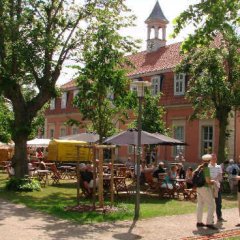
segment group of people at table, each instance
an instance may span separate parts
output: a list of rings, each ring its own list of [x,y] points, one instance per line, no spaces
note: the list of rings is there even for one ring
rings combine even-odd
[[[179,184],[176,182],[182,182],[186,183],[186,188],[188,188],[189,189],[193,187],[192,181],[193,175],[193,171],[192,167],[188,167],[186,171],[184,168],[182,162],[175,163],[171,165],[169,169],[165,168],[165,166],[164,162],[160,162],[157,168],[147,168],[146,163],[143,161],[141,164],[141,173],[140,177],[142,185],[144,182],[145,184],[145,172],[151,171],[152,172],[153,182],[157,183],[158,181],[159,183],[159,177],[164,178],[164,180],[162,183],[162,187],[167,187],[171,189],[173,188],[175,184]]]

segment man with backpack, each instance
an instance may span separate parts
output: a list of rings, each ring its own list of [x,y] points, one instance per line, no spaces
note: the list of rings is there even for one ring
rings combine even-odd
[[[239,172],[238,176],[235,177],[235,180],[238,181],[238,195],[237,193],[238,200],[238,204],[239,216],[240,218],[240,174]],[[240,227],[240,223],[239,223],[235,225],[237,226],[235,227]]]
[[[222,217],[222,205],[221,188],[222,174],[222,170],[221,166],[217,164],[217,157],[215,153],[212,154],[212,158],[210,161],[209,166],[211,179],[215,180],[214,189],[216,191],[214,195],[215,195],[216,212],[217,216],[217,221],[220,222],[225,220]]]
[[[208,166],[209,163],[212,158],[212,154],[206,154],[202,156],[203,163],[200,165],[198,167],[194,172],[193,177],[193,183],[197,189],[197,222],[196,226],[199,228],[200,227],[206,227],[210,229],[216,230],[217,228],[213,225],[214,223],[214,217],[215,203],[213,193],[213,184],[216,182],[210,178],[210,170]],[[206,205],[208,209],[207,215],[206,226],[202,221],[203,217],[203,213],[204,207]]]

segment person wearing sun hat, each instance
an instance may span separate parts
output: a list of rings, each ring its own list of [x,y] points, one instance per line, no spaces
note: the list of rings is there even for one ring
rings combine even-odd
[[[197,187],[197,227],[206,227],[210,229],[216,230],[217,229],[214,225],[213,226],[214,222],[215,202],[212,187],[215,181],[211,179],[210,174],[210,170],[208,166],[211,159],[212,159],[212,155],[210,154],[206,154],[202,156],[202,161],[204,162],[200,165],[198,167],[195,171],[203,171],[203,175],[205,179],[205,184],[201,187]],[[207,216],[206,225],[202,222],[203,216],[204,206],[207,206],[208,210],[207,212]]]
[[[239,181],[238,182],[238,194],[237,192],[238,203],[239,217],[240,215],[240,173],[237,174],[239,175],[235,177],[235,180]],[[240,227],[240,223],[239,223],[235,225],[237,226],[235,227]]]

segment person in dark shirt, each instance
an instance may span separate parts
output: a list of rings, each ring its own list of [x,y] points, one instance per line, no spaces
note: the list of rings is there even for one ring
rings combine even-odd
[[[186,175],[186,173],[183,167],[183,164],[182,163],[178,163],[177,166],[178,167],[177,174],[180,180],[181,179],[185,179]]]
[[[240,173],[237,174],[239,175],[234,178],[237,180],[238,180],[238,191],[237,195],[238,199],[238,203],[239,217],[240,215]],[[240,227],[240,223],[239,222],[236,226],[236,227]]]
[[[159,174],[161,173],[165,173],[166,172],[164,168],[164,163],[162,162],[160,162],[158,167],[157,170],[154,171],[152,176],[153,176],[154,183],[155,182],[159,181],[158,180]]]
[[[92,192],[90,187],[90,183],[93,179],[93,172],[89,170],[91,169],[88,167],[84,164],[84,165],[82,164],[80,169],[80,173],[84,188],[87,190],[88,194],[91,194]]]

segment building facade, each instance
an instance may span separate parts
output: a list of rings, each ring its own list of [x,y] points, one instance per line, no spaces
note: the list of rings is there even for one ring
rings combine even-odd
[[[182,152],[187,162],[199,162],[202,154],[207,151],[214,152],[218,152],[218,137],[219,133],[218,122],[213,119],[197,120],[191,121],[190,118],[193,112],[191,105],[185,98],[185,95],[188,83],[188,77],[185,73],[175,74],[176,65],[181,61],[180,49],[181,43],[167,45],[166,36],[166,32],[168,21],[164,15],[158,1],[145,22],[147,26],[147,46],[145,51],[127,57],[136,66],[129,74],[129,78],[133,81],[140,78],[146,81],[150,81],[153,95],[157,94],[161,91],[162,95],[159,104],[165,107],[166,113],[164,117],[167,127],[172,130],[172,136],[187,143],[187,146],[180,146],[174,147],[164,146],[158,147],[157,156],[157,160],[162,160],[173,161],[178,153]],[[76,120],[81,121],[81,115],[73,105],[72,101],[77,91],[74,80],[62,86],[63,93],[61,98],[51,100],[50,108],[46,111],[45,130],[45,137],[50,138],[58,138],[65,135],[75,134],[86,130],[80,127],[74,126],[70,127],[65,125],[65,122],[71,118]],[[229,119],[229,124],[230,136],[227,143],[228,158],[238,158],[240,155],[240,115],[235,111]],[[117,154],[118,159],[122,160],[134,155],[134,149],[131,147],[122,147],[118,149]],[[117,126],[121,129],[127,129],[126,125],[122,126]]]

